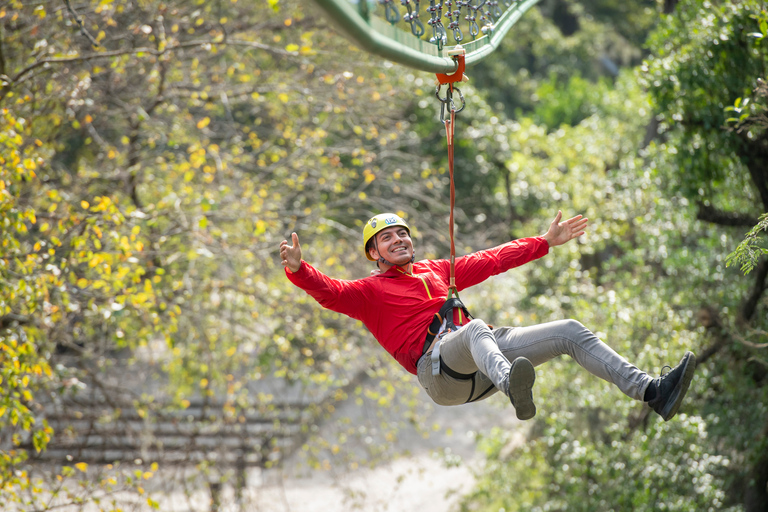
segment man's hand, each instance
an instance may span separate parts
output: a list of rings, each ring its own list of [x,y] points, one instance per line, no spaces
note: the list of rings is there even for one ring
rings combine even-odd
[[[588,219],[578,215],[561,223],[562,213],[563,212],[559,211],[556,217],[552,222],[547,233],[543,236],[547,241],[550,247],[561,245],[584,234],[584,229],[587,225]]]
[[[288,245],[288,240],[283,240],[280,244],[280,256],[282,261],[282,265],[288,268],[292,272],[297,272],[301,266],[302,256],[301,247],[300,247],[298,235],[294,232],[292,235],[292,245]]]

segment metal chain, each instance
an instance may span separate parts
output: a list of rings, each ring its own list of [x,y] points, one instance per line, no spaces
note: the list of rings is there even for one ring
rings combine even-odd
[[[432,15],[428,23],[433,29],[433,36],[430,40],[430,43],[437,44],[438,50],[442,50],[442,48],[447,42],[446,32],[441,20],[442,16],[442,9],[443,5],[441,0],[439,3],[434,0],[430,0],[430,7],[426,10]]]
[[[500,9],[498,4],[498,0],[487,0],[485,4],[487,8],[486,12],[489,16],[490,21],[493,23],[499,19],[502,13],[501,9]]]
[[[474,5],[472,4],[471,0],[467,0],[466,4],[468,8],[468,15],[464,18],[468,21],[470,29],[470,35],[474,38],[479,34],[480,30],[477,20],[478,11],[484,6],[487,0],[477,0],[478,3]]]
[[[454,39],[459,44],[463,39],[463,34],[459,25],[461,14],[461,8],[464,3],[460,0],[455,0],[457,9],[452,10],[454,0],[445,0],[444,4],[447,8],[446,17],[448,21],[447,29],[452,30]],[[455,16],[455,20],[451,19]]]
[[[453,38],[458,45],[465,39],[465,33],[462,29],[461,24],[466,21],[465,29],[471,38],[475,39],[482,34],[492,33],[495,24],[501,18],[503,11],[521,0],[429,0],[429,5],[424,11],[430,16],[426,24],[432,28],[432,34],[428,42],[436,45],[439,51],[448,43],[447,33],[451,30]],[[409,25],[411,33],[415,36],[421,38],[426,32],[424,24],[420,18],[420,0],[400,0],[400,4],[404,7],[406,12],[401,17],[400,12],[394,0],[377,0],[379,4],[383,6],[385,18],[391,25],[396,25],[401,19]],[[443,26],[443,12],[444,8],[447,22]],[[364,2],[369,0],[359,0]]]
[[[400,17],[399,12],[397,8],[394,4],[394,0],[379,0],[380,4],[384,5],[385,11],[385,18],[390,24],[395,25],[399,21]]]
[[[401,0],[401,4],[405,6],[408,12],[403,17],[404,21],[410,24],[411,32],[417,37],[421,37],[425,32],[425,28],[419,17],[420,0]],[[414,3],[415,9],[411,7],[411,3]]]

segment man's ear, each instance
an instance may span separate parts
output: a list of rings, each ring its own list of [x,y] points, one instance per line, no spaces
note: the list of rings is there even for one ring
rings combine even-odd
[[[374,246],[371,246],[368,250],[369,255],[375,260],[373,261],[378,261],[379,257],[379,253],[378,252]]]

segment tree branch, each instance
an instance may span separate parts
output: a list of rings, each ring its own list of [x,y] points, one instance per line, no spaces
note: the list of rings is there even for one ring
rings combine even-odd
[[[768,258],[764,258],[758,266],[755,279],[754,284],[750,293],[745,300],[741,309],[741,315],[745,321],[749,321],[755,314],[759,302],[768,285],[765,280],[768,278]]]
[[[76,13],[69,0],[64,0],[65,3],[68,10],[80,28],[80,32],[88,39],[93,46],[98,47],[101,45],[98,42],[86,29],[83,22],[81,17]]]
[[[6,328],[12,326],[13,324],[24,325],[28,324],[32,322],[32,318],[27,316],[11,313],[1,316],[0,317],[0,329]]]
[[[717,209],[710,205],[706,205],[701,202],[697,204],[698,208],[697,219],[700,220],[724,226],[753,227],[758,221],[758,219],[750,215],[733,212],[725,212]]]
[[[45,65],[89,61],[98,59],[129,55],[147,54],[157,57],[182,49],[210,45],[220,45],[243,46],[266,51],[280,55],[293,57],[298,56],[299,52],[291,52],[257,42],[234,40],[214,40],[198,40],[178,43],[161,50],[149,47],[140,47],[79,55],[68,57],[57,57],[42,59],[37,61],[23,69],[10,79],[10,83],[5,84],[0,87],[0,101],[4,99],[13,84],[20,82],[26,75],[38,68]]]

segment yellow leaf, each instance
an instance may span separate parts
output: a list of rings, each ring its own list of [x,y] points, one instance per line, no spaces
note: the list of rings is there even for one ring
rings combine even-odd
[[[278,95],[278,99],[283,103],[287,103],[289,100],[289,98],[287,94],[285,93],[281,93]]]
[[[298,51],[299,47],[297,44],[290,44],[285,47],[286,51],[290,52],[294,52]]]
[[[201,378],[200,384],[201,388],[207,388],[209,382],[208,379],[204,378],[202,380]]]
[[[80,204],[83,209],[88,209],[90,205],[87,201],[83,200]]]
[[[88,464],[84,462],[80,462],[80,463],[75,464],[75,467],[82,472],[86,472],[88,467]]]
[[[210,117],[206,117],[202,119],[197,123],[197,128],[200,129],[202,129],[209,125],[210,121]]]
[[[91,123],[93,119],[92,116],[88,115],[86,115],[84,119],[84,121],[86,124],[90,124]]]

